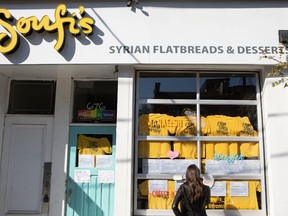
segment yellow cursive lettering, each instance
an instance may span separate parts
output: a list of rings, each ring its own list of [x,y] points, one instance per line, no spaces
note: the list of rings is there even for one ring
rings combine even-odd
[[[0,33],[0,52],[6,54],[8,54],[14,52],[18,46],[19,42],[18,34],[17,33],[13,27],[8,23],[4,20],[12,20],[12,17],[10,13],[7,9],[1,8],[0,11],[0,25],[1,25],[7,30],[10,35],[10,37],[7,33],[1,32]]]
[[[60,52],[62,50],[65,43],[65,26],[68,26],[69,32],[75,36],[80,35],[80,29],[86,35],[91,35],[93,31],[94,20],[89,17],[83,17],[85,14],[85,9],[83,6],[79,6],[79,11],[82,18],[78,20],[74,12],[71,17],[67,16],[67,7],[63,4],[59,4],[55,10],[54,17],[56,21],[52,22],[47,15],[43,16],[41,20],[39,21],[36,16],[22,17],[16,21],[16,30],[6,21],[13,18],[10,13],[7,9],[0,9],[0,24],[11,34],[11,38],[5,32],[0,33],[0,52],[5,54],[13,51],[17,48],[18,40],[19,42],[17,31],[23,35],[27,35],[31,34],[33,30],[37,32],[46,31],[50,33],[58,32],[58,37],[54,49]],[[75,23],[77,19],[78,23]]]
[[[81,27],[84,34],[87,35],[92,35],[93,33],[93,29],[92,27],[94,23],[94,20],[92,18],[88,17],[84,17],[85,13],[86,13],[85,10],[84,6],[80,5],[82,6],[79,6],[79,10],[80,14],[82,17],[79,21],[78,23]]]
[[[81,19],[80,18],[79,22],[78,22],[81,27],[84,34],[87,35],[91,35],[93,34],[93,30],[92,25],[93,27],[94,22],[91,18],[85,17]]]
[[[22,17],[17,21],[16,26],[17,31],[22,34],[27,35],[31,34],[32,30],[32,26],[34,22],[38,22],[37,18],[34,16],[30,17],[27,18],[23,17]]]
[[[63,4],[61,4],[56,8],[55,13],[55,23],[49,27],[51,27],[51,30],[56,29],[58,30],[58,38],[57,42],[54,47],[57,51],[61,51],[63,46],[65,42],[65,34],[64,27],[65,25],[69,25],[69,31],[74,35],[78,35],[80,34],[80,30],[76,28],[75,27],[75,19],[71,17],[65,17],[67,13],[67,10],[65,5]],[[47,31],[49,30],[47,29],[46,29]]]

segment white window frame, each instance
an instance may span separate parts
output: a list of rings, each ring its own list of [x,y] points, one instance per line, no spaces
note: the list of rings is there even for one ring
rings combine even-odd
[[[196,99],[182,100],[184,99],[139,99],[139,86],[140,74],[141,72],[168,73],[170,72],[177,73],[177,70],[138,70],[136,74],[136,94],[135,110],[134,153],[135,157],[134,166],[134,185],[133,208],[133,215],[150,216],[159,215],[164,216],[173,215],[172,210],[161,210],[141,209],[137,209],[137,181],[140,179],[173,179],[173,174],[138,174],[138,160],[136,152],[138,152],[138,141],[153,140],[184,140],[188,139],[197,141],[198,156],[200,153],[200,148],[201,141],[245,141],[258,142],[259,144],[261,173],[258,175],[243,175],[235,174],[228,177],[227,175],[214,175],[213,177],[218,180],[224,179],[229,180],[249,180],[253,179],[261,181],[261,210],[207,210],[207,214],[213,216],[223,215],[227,211],[234,215],[241,213],[240,215],[262,216],[267,215],[265,171],[265,159],[263,147],[264,145],[263,140],[262,115],[259,72],[258,70],[236,71],[228,71],[224,70],[210,71],[201,70],[195,71],[192,70],[178,71],[182,73],[196,73],[196,86],[197,90]],[[197,136],[185,138],[186,137],[152,136],[138,136],[138,128],[139,104],[174,104],[172,105],[182,104],[197,105]],[[200,136],[200,105],[256,105],[257,109],[258,137],[214,137]],[[256,100],[214,100],[200,99],[200,74],[204,73],[215,74],[219,73],[240,74],[255,74],[256,80]],[[200,166],[201,160],[197,160]]]

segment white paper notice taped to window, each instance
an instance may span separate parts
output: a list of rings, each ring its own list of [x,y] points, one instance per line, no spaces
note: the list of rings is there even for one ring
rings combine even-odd
[[[89,183],[91,178],[91,175],[90,170],[75,170],[74,173],[74,181],[77,183]]]
[[[213,187],[211,189],[211,196],[226,196],[226,182],[224,181],[222,182],[215,182]]]
[[[248,187],[248,182],[230,182],[230,195],[233,196],[247,196],[245,197],[249,196]]]
[[[162,165],[161,164],[161,160],[157,159],[145,159],[141,160],[143,161],[143,169],[142,173],[147,174],[148,174],[157,173],[155,174],[161,173],[161,169]]]
[[[114,170],[99,170],[98,173],[98,183],[109,184],[109,183],[113,183],[115,182],[114,175]]]
[[[149,183],[149,193],[153,193],[153,191],[168,191],[168,181],[166,180],[150,180]]]
[[[78,167],[86,168],[90,168],[94,167],[94,155],[79,155],[78,163]]]
[[[99,168],[111,168],[112,166],[112,155],[97,155],[96,158],[96,167]]]

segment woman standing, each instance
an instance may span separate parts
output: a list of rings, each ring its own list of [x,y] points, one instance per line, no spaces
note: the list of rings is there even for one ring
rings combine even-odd
[[[208,205],[210,201],[210,190],[209,186],[204,185],[203,180],[200,176],[200,169],[195,165],[193,164],[187,167],[186,174],[186,180],[178,189],[176,194],[172,205],[172,209],[175,215],[176,216],[207,216],[206,211],[206,205]],[[180,211],[178,207],[180,202]]]

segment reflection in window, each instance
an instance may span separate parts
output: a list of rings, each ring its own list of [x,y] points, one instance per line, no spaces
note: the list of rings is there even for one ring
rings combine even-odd
[[[201,99],[233,99],[252,100],[256,100],[256,79],[255,74],[247,74],[243,75],[239,74],[223,74],[200,74],[200,95]]]
[[[139,81],[139,86],[141,90],[139,93],[139,99],[147,99],[151,98],[158,99],[187,99],[196,98],[196,83],[195,74],[184,73],[178,72],[180,73],[141,73],[141,77]]]
[[[10,91],[9,104],[8,113],[11,114],[54,114],[55,97],[56,89],[56,81],[49,81],[27,80],[12,80],[10,86]]]
[[[164,114],[172,116],[196,116],[196,106],[194,105],[174,105],[168,104],[170,105],[160,104],[140,104],[139,107],[139,115],[144,114]]]

